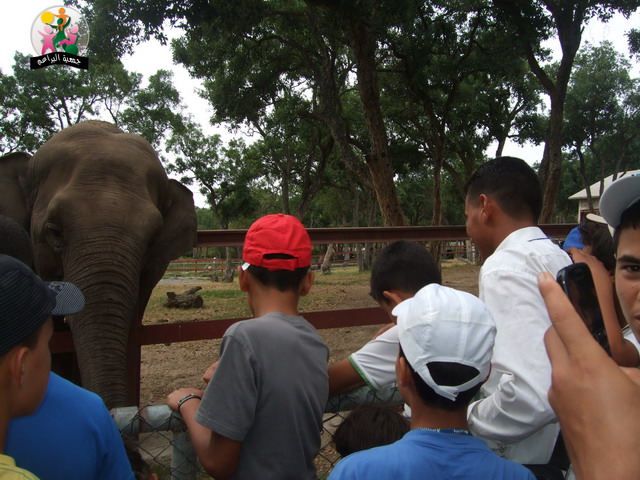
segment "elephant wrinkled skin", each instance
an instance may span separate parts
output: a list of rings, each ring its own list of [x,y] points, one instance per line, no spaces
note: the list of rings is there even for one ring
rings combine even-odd
[[[83,386],[99,394],[110,408],[128,405],[127,372],[127,344],[131,324],[141,318],[153,288],[162,276],[170,260],[190,250],[196,241],[196,218],[192,193],[177,181],[169,179],[157,155],[149,143],[140,136],[125,133],[108,122],[87,121],[62,130],[45,143],[30,159],[24,154],[13,154],[0,158],[0,185],[5,186],[0,193],[0,212],[23,224],[30,233],[33,245],[35,270],[45,280],[64,280],[76,284],[86,296],[86,307],[82,312],[67,319],[73,334]]]

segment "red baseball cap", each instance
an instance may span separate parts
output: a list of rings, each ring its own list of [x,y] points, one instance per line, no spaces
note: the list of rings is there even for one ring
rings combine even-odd
[[[254,222],[249,229],[244,240],[243,257],[246,263],[242,269],[248,268],[247,264],[265,268],[271,271],[276,270],[293,270],[310,266],[312,248],[310,238],[306,229],[296,217],[279,213],[262,217]],[[281,259],[264,258],[270,254],[285,254],[294,258]]]

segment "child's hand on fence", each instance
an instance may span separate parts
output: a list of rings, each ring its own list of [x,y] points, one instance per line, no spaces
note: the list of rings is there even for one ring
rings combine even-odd
[[[184,399],[189,395],[193,395],[193,398],[202,398],[204,391],[199,389],[193,388],[181,388],[174,391],[167,396],[167,404],[171,409],[175,411],[179,411],[180,401]]]
[[[217,369],[219,362],[220,361],[215,361],[217,362],[212,363],[210,367],[206,370],[202,377],[204,382],[208,384],[213,376],[213,375]]]

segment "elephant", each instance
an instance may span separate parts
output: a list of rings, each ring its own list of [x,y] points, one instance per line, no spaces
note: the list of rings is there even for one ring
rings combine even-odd
[[[127,381],[127,345],[131,325],[141,319],[152,291],[171,261],[195,246],[197,225],[192,192],[177,181],[169,178],[153,147],[142,137],[124,132],[111,123],[99,121],[85,121],[61,130],[44,143],[31,158],[24,154],[12,154],[0,159],[0,185],[5,186],[0,193],[0,213],[15,219],[29,231],[33,248],[34,269],[44,280],[64,280],[75,284],[83,291],[86,301],[84,311],[67,319],[74,339],[82,385],[100,395],[109,408],[131,406]]]

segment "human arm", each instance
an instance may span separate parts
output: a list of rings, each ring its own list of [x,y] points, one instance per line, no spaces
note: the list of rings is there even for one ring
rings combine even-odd
[[[614,287],[609,273],[601,262],[595,257],[575,248],[570,248],[568,251],[576,263],[581,262],[586,263],[592,274],[600,307],[611,352],[611,356],[618,365],[628,367],[637,367],[640,363],[640,358],[637,349],[627,340],[623,336],[618,319],[615,304],[615,296]]]
[[[186,401],[178,408],[179,401],[189,394],[194,394],[202,397],[204,391],[192,388],[181,388],[171,393],[167,398],[167,403],[169,407],[180,413],[186,425],[198,458],[207,472],[216,479],[224,480],[231,477],[236,471],[238,467],[242,442],[232,440],[216,433],[198,423],[195,418],[201,400],[195,397]]]
[[[398,343],[397,328],[390,328],[366,344],[347,358],[333,364],[329,368],[329,375],[330,395],[342,393],[364,385],[375,391],[384,386],[395,382],[395,361],[398,354]]]
[[[558,416],[569,455],[577,478],[606,478],[629,479],[636,478],[640,468],[640,458],[637,454],[637,442],[640,431],[640,382],[638,370],[620,369],[593,339],[552,275],[542,273],[539,278],[539,288],[548,309],[553,326],[545,334],[545,344],[552,367],[552,382],[548,393],[550,402]]]
[[[218,367],[219,361],[214,361],[208,368],[203,375],[202,380],[207,384],[209,383],[214,374]]]
[[[329,386],[329,396],[346,392],[365,385],[365,381],[363,379],[351,363],[348,358],[347,358],[331,364],[328,368]]]

